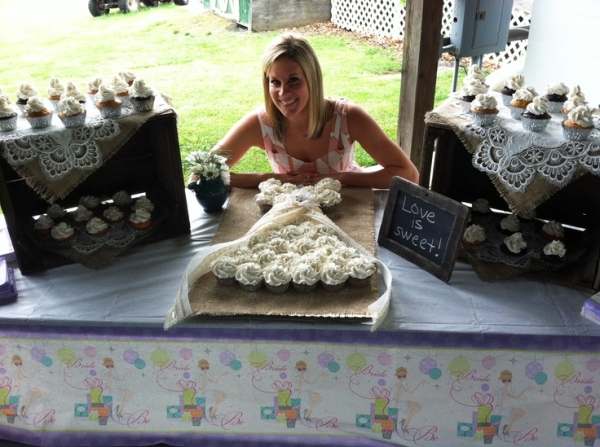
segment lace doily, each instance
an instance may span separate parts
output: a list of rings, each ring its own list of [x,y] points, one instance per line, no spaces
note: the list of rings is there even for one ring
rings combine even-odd
[[[493,126],[481,127],[472,122],[467,114],[462,113],[460,104],[456,102],[455,107],[466,121],[458,126],[464,134],[481,140],[473,152],[473,166],[483,172],[496,174],[507,188],[513,191],[524,193],[537,173],[551,184],[560,188],[565,186],[572,180],[575,173],[581,168],[595,175],[600,175],[600,132],[598,123],[588,139],[584,141],[569,141],[563,136],[561,122],[567,117],[561,113],[554,113],[544,132],[533,132],[524,130],[520,121],[511,118],[509,109],[503,105],[498,94],[499,113]]]

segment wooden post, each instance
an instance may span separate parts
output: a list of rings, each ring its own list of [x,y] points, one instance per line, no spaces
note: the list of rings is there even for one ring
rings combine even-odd
[[[401,86],[397,140],[407,154],[420,171],[423,164],[422,156],[423,152],[423,138],[425,130],[424,115],[434,107],[436,79],[441,39],[441,28],[444,0],[410,0],[406,2],[407,8],[401,77]]]

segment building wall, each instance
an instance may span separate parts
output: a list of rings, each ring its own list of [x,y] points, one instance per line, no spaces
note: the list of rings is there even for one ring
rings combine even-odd
[[[266,31],[286,28],[297,27],[319,22],[326,22],[331,20],[331,0],[252,0],[251,5],[251,27],[252,31]]]

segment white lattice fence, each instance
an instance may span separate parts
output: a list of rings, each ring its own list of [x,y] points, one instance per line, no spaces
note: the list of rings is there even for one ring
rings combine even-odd
[[[406,12],[399,0],[332,0],[332,22],[340,27],[366,35],[372,35],[382,37],[388,37],[399,40],[403,39]],[[527,41],[516,41],[508,43],[506,49],[499,53],[485,55],[483,60],[500,65],[517,60],[525,54]],[[445,0],[442,22],[442,33],[445,37],[450,35],[452,23],[453,5],[451,0]],[[511,26],[529,26],[531,17],[529,12],[514,7],[512,13]]]

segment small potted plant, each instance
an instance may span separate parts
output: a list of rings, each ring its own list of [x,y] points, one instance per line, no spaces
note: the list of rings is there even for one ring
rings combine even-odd
[[[184,163],[189,169],[193,177],[188,185],[188,189],[192,190],[195,194],[197,200],[206,212],[210,213],[220,211],[227,198],[227,186],[230,182],[230,173],[226,158],[213,152],[207,151],[196,151],[191,153],[185,158]]]

